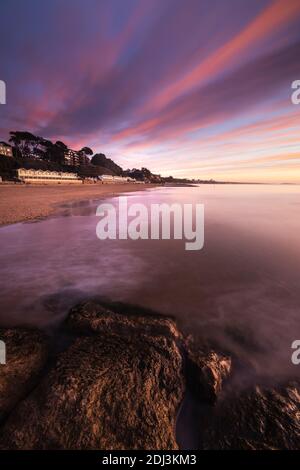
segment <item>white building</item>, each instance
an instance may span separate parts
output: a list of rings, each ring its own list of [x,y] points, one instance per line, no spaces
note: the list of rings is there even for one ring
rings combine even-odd
[[[104,183],[124,183],[135,182],[137,181],[132,178],[119,176],[107,175],[102,175],[98,178]]]
[[[63,183],[67,184],[82,183],[82,179],[77,176],[79,175],[72,173],[60,172],[29,169],[24,169],[22,168],[17,170],[17,177],[22,181],[26,183],[32,183],[55,184]]]

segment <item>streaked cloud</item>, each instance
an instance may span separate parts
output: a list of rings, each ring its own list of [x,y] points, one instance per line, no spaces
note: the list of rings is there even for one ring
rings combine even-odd
[[[10,0],[1,5],[3,19],[0,34],[1,72],[8,88],[7,105],[0,108],[0,129],[2,138],[6,138],[8,130],[27,129],[50,138],[63,140],[75,148],[85,145],[108,154],[123,166],[148,165],[153,171],[174,175],[251,181],[300,182],[297,157],[300,153],[300,109],[290,103],[291,81],[300,78],[300,0],[202,0],[122,0],[72,0],[53,0],[49,2]]]

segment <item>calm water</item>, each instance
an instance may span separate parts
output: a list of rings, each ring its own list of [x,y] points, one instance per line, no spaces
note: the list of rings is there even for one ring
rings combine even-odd
[[[1,326],[27,324],[48,328],[58,324],[77,300],[92,295],[106,296],[111,299],[133,303],[175,316],[186,330],[196,332],[246,360],[258,372],[267,377],[277,377],[298,373],[300,367],[293,366],[290,361],[292,341],[300,338],[299,308],[300,304],[300,216],[300,186],[206,185],[193,188],[160,188],[128,195],[130,202],[157,203],[205,203],[205,245],[201,251],[185,251],[183,241],[150,241],[115,240],[100,241],[96,236],[96,226],[99,218],[95,216],[97,201],[89,201],[65,206],[58,215],[43,221],[9,226],[0,229],[0,273],[1,279],[0,320]],[[117,204],[117,197],[106,201]]]

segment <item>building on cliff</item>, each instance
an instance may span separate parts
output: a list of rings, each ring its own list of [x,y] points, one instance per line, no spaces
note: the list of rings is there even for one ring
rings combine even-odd
[[[0,156],[9,157],[13,157],[13,153],[12,148],[11,146],[1,142],[0,145]]]
[[[75,167],[81,166],[85,166],[90,164],[90,160],[89,159],[86,155],[79,151],[71,150],[73,149],[69,149],[64,152],[64,164],[70,166],[77,166]]]

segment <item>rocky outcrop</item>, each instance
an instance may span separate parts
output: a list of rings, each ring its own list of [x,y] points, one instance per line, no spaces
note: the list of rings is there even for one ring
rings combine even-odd
[[[129,309],[125,306],[116,304],[115,310],[92,300],[91,301],[83,302],[72,308],[66,320],[66,327],[76,333],[83,335],[96,334],[133,336],[139,334],[155,336],[162,336],[178,340],[181,339],[181,334],[176,325],[174,319],[166,316],[152,313],[148,314],[142,313],[139,309],[136,313],[133,308]],[[123,309],[128,309],[125,314]],[[118,312],[122,309],[122,313]]]
[[[55,353],[56,359],[40,374],[46,358],[46,340],[41,333],[30,330],[0,330],[0,339],[4,339],[7,345],[7,365],[0,365],[0,411],[3,415],[13,408],[0,430],[0,449],[159,449],[170,450],[179,448],[176,439],[176,420],[184,395],[191,398],[189,406],[181,406],[181,412],[194,406],[190,415],[194,429],[199,449],[295,449],[300,447],[300,386],[296,381],[280,388],[269,388],[261,386],[242,388],[236,359],[233,367],[231,358],[192,336],[184,338],[172,318],[137,310],[129,306],[88,301],[80,304],[71,310],[64,326],[70,334],[63,352]]]
[[[230,394],[217,403],[212,417],[206,429],[203,430],[203,448],[212,449],[299,449],[300,443],[300,383],[292,382],[283,387],[270,389],[262,386],[257,386],[252,389]]]
[[[89,303],[72,310],[67,323],[74,328],[94,334],[77,338],[67,351],[61,354],[56,364],[31,395],[22,402],[11,415],[4,427],[0,444],[2,448],[19,449],[176,449],[175,428],[176,413],[183,397],[184,389],[183,361],[177,342],[178,331],[173,320],[159,317],[126,317],[110,311],[94,303]]]
[[[186,353],[187,363],[187,379],[190,387],[194,394],[196,394],[199,400],[204,402],[215,403],[220,392],[221,392],[224,382],[230,376],[232,362],[230,357],[203,346],[196,341],[195,338],[190,335],[185,339],[184,345]]]
[[[0,365],[0,420],[2,420],[5,416],[16,404],[20,399],[24,397],[34,384],[38,375],[45,363],[47,356],[47,341],[45,336],[40,332],[36,330],[22,329],[0,329],[0,338],[5,349],[6,359],[6,363]]]

